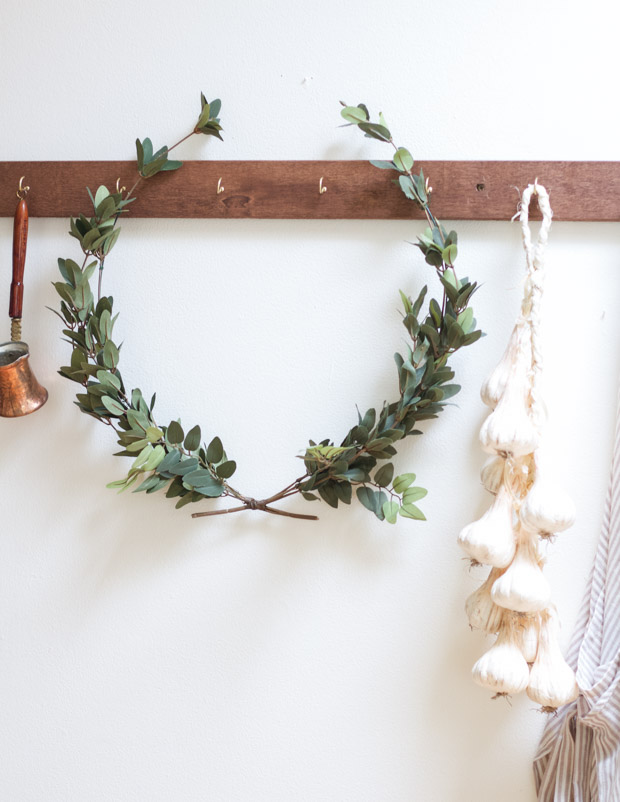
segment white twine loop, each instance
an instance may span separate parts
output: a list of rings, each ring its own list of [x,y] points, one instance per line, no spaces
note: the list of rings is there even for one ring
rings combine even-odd
[[[539,386],[543,363],[540,332],[541,326],[541,308],[544,283],[544,257],[552,216],[552,211],[547,190],[536,181],[524,190],[518,213],[522,229],[522,237],[528,271],[522,308],[522,314],[529,324],[531,348],[531,411],[534,424],[540,430],[544,423],[546,417],[544,404],[542,400]],[[534,194],[536,195],[543,217],[535,247],[533,247],[529,221],[529,205]]]

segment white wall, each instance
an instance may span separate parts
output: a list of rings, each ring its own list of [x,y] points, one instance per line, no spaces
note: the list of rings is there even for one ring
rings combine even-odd
[[[488,337],[454,361],[464,388],[457,404],[399,452],[397,467],[415,470],[431,492],[424,504],[429,523],[379,524],[360,506],[334,511],[321,505],[319,523],[297,522],[256,513],[196,522],[161,496],[115,495],[104,484],[126,472],[109,432],[72,406],[74,387],[55,373],[69,353],[52,313],[56,257],[77,254],[65,220],[31,220],[24,327],[37,373],[50,392],[49,404],[31,418],[0,421],[0,756],[0,798],[12,802],[259,802],[526,802],[534,798],[530,765],[544,720],[526,697],[497,703],[470,681],[470,667],[488,643],[466,626],[462,603],[481,577],[470,575],[455,542],[457,531],[489,503],[479,484],[480,383],[503,349],[517,309],[524,267],[518,224],[458,223],[461,270],[484,284],[473,305]],[[131,159],[136,135],[168,143],[194,123],[200,91],[222,97],[225,144],[194,138],[179,156],[216,159],[382,158],[382,147],[339,125],[339,98],[383,108],[397,137],[421,159],[617,159],[617,115],[610,79],[616,68],[616,36],[611,3],[404,2],[373,3],[127,2],[25,2],[4,5],[1,30],[2,159]],[[394,391],[393,352],[403,344],[396,290],[415,291],[433,276],[410,244],[421,226],[404,222],[128,221],[107,270],[106,287],[118,299],[125,376],[148,393],[157,388],[161,421],[177,415],[220,437],[239,464],[238,485],[257,495],[273,492],[296,476],[306,438],[341,437],[355,420],[355,405],[377,404]],[[559,473],[578,503],[579,523],[552,548],[548,569],[569,641],[601,524],[620,355],[616,306],[620,288],[618,224],[559,224],[551,229],[545,335],[548,395]],[[0,219],[0,309],[7,304],[12,221]],[[290,509],[317,511],[299,500]]]

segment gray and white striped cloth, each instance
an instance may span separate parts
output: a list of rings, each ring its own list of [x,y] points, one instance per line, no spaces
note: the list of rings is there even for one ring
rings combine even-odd
[[[547,722],[534,762],[534,771],[539,802],[620,802],[620,396],[610,484],[601,535],[585,599],[567,659],[576,672],[580,693],[578,699],[560,710],[557,716]]]

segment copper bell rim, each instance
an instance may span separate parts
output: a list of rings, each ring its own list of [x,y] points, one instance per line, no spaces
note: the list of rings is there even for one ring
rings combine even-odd
[[[43,406],[48,399],[48,392],[37,380],[30,366],[29,361],[30,352],[27,343],[20,341],[12,341],[0,344],[0,417],[19,417],[30,414]]]

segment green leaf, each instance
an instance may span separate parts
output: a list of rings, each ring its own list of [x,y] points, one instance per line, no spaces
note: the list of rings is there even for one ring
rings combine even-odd
[[[190,458],[186,459],[183,459],[175,465],[173,465],[167,469],[169,473],[171,473],[177,476],[183,476],[198,468],[199,464],[197,458]]]
[[[175,477],[172,481],[166,493],[166,498],[172,498],[177,497],[182,495],[186,492],[182,485],[181,477]],[[159,470],[162,470],[163,461],[159,466]]]
[[[131,469],[141,469],[148,459],[153,450],[151,444],[147,444],[138,455],[132,464]]]
[[[392,161],[380,160],[370,160],[370,164],[380,169],[385,169],[398,170],[397,166]]]
[[[442,257],[444,262],[448,265],[453,265],[456,259],[457,255],[457,246],[453,244],[450,244],[442,250]]]
[[[368,118],[366,112],[359,107],[349,106],[345,106],[340,113],[343,118],[348,122],[356,124],[360,122],[366,122]]]
[[[417,194],[412,180],[410,176],[401,174],[399,177],[399,184],[406,197],[413,200],[418,201],[419,199]]]
[[[360,482],[367,481],[368,477],[366,472],[359,468],[354,467],[345,471],[342,475],[351,482]]]
[[[415,504],[408,503],[401,506],[400,511],[400,515],[403,517],[409,518],[417,520],[427,520],[424,514]]]
[[[456,395],[461,390],[461,386],[457,384],[446,384],[439,387],[443,395],[441,400],[444,401]]]
[[[96,207],[96,215],[99,219],[101,224],[103,223],[111,218],[117,211],[116,203],[113,197],[108,196]]]
[[[132,492],[136,493],[146,491],[153,487],[157,485],[161,482],[161,478],[155,474],[151,474]]]
[[[113,371],[117,366],[119,362],[119,351],[115,344],[111,340],[107,340],[103,349],[103,360],[105,367]]]
[[[216,471],[219,477],[223,479],[229,478],[233,475],[236,470],[236,462],[233,460],[228,460],[217,466]]]
[[[104,199],[108,198],[110,194],[108,189],[104,185],[100,185],[97,190],[94,199],[94,204],[95,208],[99,206]]]
[[[457,321],[461,328],[465,334],[469,333],[474,323],[474,314],[473,309],[470,307],[461,312],[457,317]]]
[[[412,169],[414,162],[413,157],[407,149],[401,147],[396,152],[393,161],[399,171],[407,173]]]
[[[390,483],[392,479],[394,472],[394,465],[391,463],[387,463],[380,468],[375,474],[374,480],[379,486],[383,487],[387,487]]]
[[[171,421],[168,427],[166,432],[166,436],[169,442],[174,445],[182,443],[184,438],[184,432],[180,424],[176,421]]]
[[[127,444],[126,449],[128,452],[133,453],[140,452],[146,445],[151,444],[149,440],[145,438],[134,441],[134,442]]]
[[[156,427],[151,426],[146,429],[146,436],[149,442],[155,443],[164,437],[163,431]]]
[[[200,445],[201,437],[201,431],[200,426],[196,425],[188,432],[185,438],[184,445],[185,449],[189,451],[194,451],[198,449]]]
[[[195,488],[195,492],[207,497],[212,498],[220,496],[224,493],[224,489],[223,485],[218,483],[214,479],[211,484],[205,484]]]
[[[142,144],[139,138],[136,139],[137,163],[138,171],[141,172],[144,164],[144,149]]]
[[[374,491],[369,488],[363,487],[359,487],[357,490],[357,497],[364,506],[375,514],[380,520],[384,520],[383,504],[388,500],[386,494],[382,491]]]
[[[398,476],[394,479],[392,485],[395,492],[399,494],[403,493],[411,484],[415,481],[416,475],[412,473],[406,473]]]
[[[117,401],[109,396],[101,396],[101,400],[106,409],[113,415],[119,417],[123,415],[125,411],[124,407]]]
[[[114,246],[121,232],[121,227],[117,227],[111,234],[107,236],[103,245],[103,252],[106,256]]]
[[[338,508],[339,497],[336,490],[335,486],[330,483],[322,485],[318,488],[318,492],[322,499],[330,506],[334,508]]]
[[[183,474],[183,479],[185,483],[198,487],[214,483],[216,481],[210,472],[210,471],[204,468],[199,468],[199,469]]]
[[[367,487],[363,486],[357,488],[356,494],[360,502],[368,509],[373,512],[375,511],[375,503],[374,494],[372,490]]]
[[[370,408],[372,409],[368,409],[363,418],[360,416],[359,424],[364,427],[369,431],[373,429],[376,419],[376,412],[374,408]]]
[[[155,469],[163,460],[165,458],[166,452],[162,445],[156,445],[151,452],[148,457],[147,461],[144,463],[143,468],[144,471],[151,471]]]
[[[398,503],[394,501],[385,501],[382,508],[386,520],[391,524],[395,524],[397,519],[398,513],[400,508]]]
[[[96,377],[102,384],[110,386],[119,392],[121,389],[121,382],[117,374],[111,373],[105,370],[97,370]]]
[[[161,171],[174,171],[180,169],[183,165],[182,161],[166,159],[165,164],[161,167]]]
[[[403,501],[405,504],[412,503],[419,500],[423,498],[428,494],[427,490],[421,487],[410,487],[404,491],[403,496]]]
[[[180,462],[181,458],[181,453],[175,449],[175,450],[168,452],[158,467],[159,472],[166,472]]]
[[[220,438],[216,436],[212,440],[207,449],[207,462],[214,464],[219,462],[223,457],[224,452],[222,444]]]
[[[175,509],[180,509],[190,503],[197,501],[200,497],[191,492],[184,492],[184,495],[177,501],[175,505]]]
[[[367,122],[359,122],[358,126],[368,137],[376,139],[380,141],[387,142],[391,141],[391,135],[389,130],[384,126],[379,124]]]

